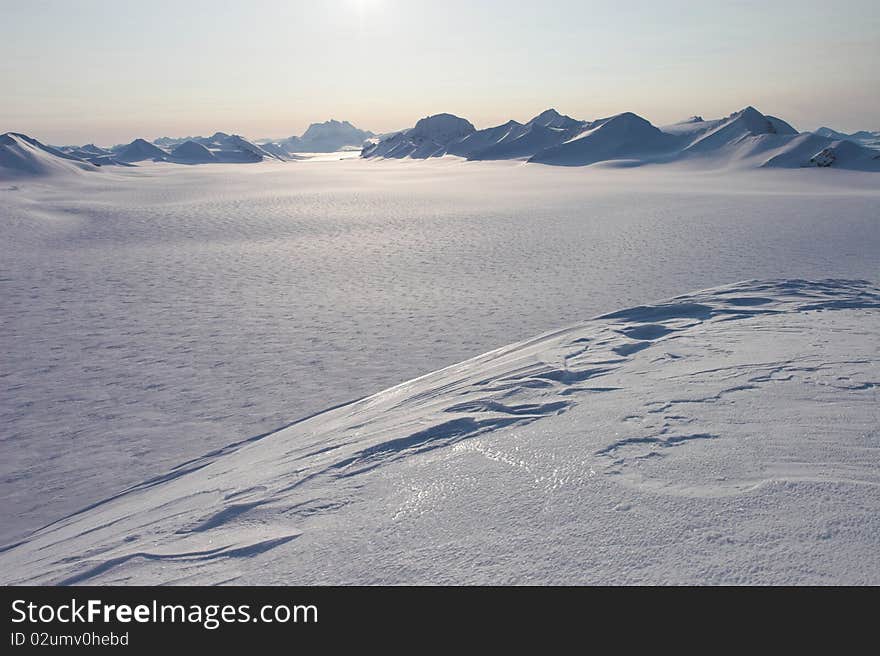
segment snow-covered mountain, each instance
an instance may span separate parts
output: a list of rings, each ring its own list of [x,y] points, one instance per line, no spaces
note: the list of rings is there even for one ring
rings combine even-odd
[[[554,128],[566,130],[579,127],[584,122],[565,115],[560,114],[555,108],[551,108],[544,111],[527,122],[527,125],[535,125],[547,128]]]
[[[361,153],[365,157],[372,157],[376,156],[394,158],[410,157],[422,159],[446,154],[449,146],[464,139],[476,131],[473,125],[468,121],[448,113],[442,113],[420,119],[413,128],[396,133],[385,139],[366,145]]]
[[[0,178],[7,178],[27,176],[43,176],[77,173],[98,170],[95,165],[81,158],[44,144],[24,134],[8,132],[0,136]]]
[[[860,280],[776,280],[743,282],[618,311],[498,349],[304,419],[278,431],[228,445],[55,522],[0,550],[2,584],[247,584],[554,583],[877,584],[880,580],[876,491],[880,482],[880,451],[877,447],[876,386],[880,376],[875,346],[880,335],[880,288]]]
[[[0,157],[0,170],[4,176],[37,175],[47,175],[53,173],[97,170],[97,167],[109,165],[132,166],[142,162],[159,161],[187,164],[196,164],[217,162],[228,163],[253,163],[268,159],[279,160],[290,159],[271,152],[239,136],[218,132],[210,137],[195,137],[182,140],[163,138],[162,143],[174,144],[170,151],[139,137],[128,144],[120,144],[109,150],[94,145],[54,147],[46,145],[26,135],[15,133],[2,134]]]
[[[844,140],[851,141],[870,148],[880,150],[880,131],[871,131],[861,130],[851,134],[843,133],[827,127],[821,127],[813,132],[820,136],[830,138],[836,140]]]
[[[848,135],[825,127],[801,134],[785,120],[765,114],[750,106],[722,118],[708,121],[697,115],[674,124],[657,127],[631,111],[596,120],[578,120],[551,108],[523,123],[514,120],[478,131],[468,120],[446,113],[421,118],[412,128],[380,136],[357,128],[345,120],[312,124],[303,136],[258,144],[237,135],[218,132],[209,137],[159,138],[152,143],[140,138],[107,150],[92,144],[54,148],[18,134],[18,150],[41,149],[41,155],[17,153],[15,167],[60,170],[74,162],[96,165],[130,165],[151,160],[190,164],[217,162],[236,163],[301,159],[297,152],[328,152],[360,147],[362,158],[421,159],[451,155],[472,160],[518,160],[551,165],[582,166],[606,162],[628,165],[680,162],[702,168],[827,167],[880,172],[880,132],[861,131]],[[59,157],[67,163],[55,161],[50,156]]]
[[[138,138],[126,145],[114,146],[115,157],[120,161],[130,163],[145,161],[161,161],[167,158],[168,152],[149,142],[142,138]]]
[[[375,135],[371,132],[357,128],[348,121],[340,121],[333,119],[320,123],[312,123],[302,136],[292,136],[278,144],[289,153],[314,152],[334,152],[348,148],[361,148],[366,141]]]
[[[170,156],[173,161],[185,163],[203,163],[216,162],[217,158],[213,154],[206,146],[193,140],[188,140],[175,147],[171,152]]]
[[[481,148],[471,150],[465,156],[472,160],[517,159],[529,158],[536,154],[565,142],[583,129],[585,123],[560,114],[554,109],[548,109],[522,125]],[[495,129],[491,128],[477,132],[475,137],[482,138],[490,136]],[[456,154],[457,144],[448,150],[452,154]]]
[[[180,140],[175,145],[170,154],[170,160],[175,162],[191,164],[216,162],[231,163],[256,163],[267,159],[278,160],[285,159],[245,139],[239,135],[217,132],[209,137],[192,137]],[[169,143],[173,140],[165,138],[163,143]]]
[[[602,161],[649,157],[668,152],[674,148],[677,141],[675,137],[664,133],[644,119],[632,113],[627,112],[622,114],[588,123],[584,125],[579,133],[560,144],[543,150],[532,156],[529,161],[550,164],[577,166],[591,164]]]
[[[839,138],[811,133],[800,133],[784,120],[747,107],[721,119],[707,120],[697,115],[679,123],[658,128],[642,117],[630,112],[592,121],[579,121],[550,109],[523,124],[514,121],[481,130],[474,130],[469,122],[448,114],[422,119],[416,126],[367,145],[362,152],[364,158],[425,158],[449,154],[476,160],[518,159],[545,164],[579,166],[611,161],[637,164],[682,161],[705,167],[829,167],[880,171],[880,155],[851,139],[855,147],[841,144]],[[436,135],[426,132],[426,125],[433,129],[436,121],[470,127],[459,132],[438,130]]]
[[[281,160],[286,161],[293,159],[297,159],[297,157],[293,155],[283,146],[279,143],[275,142],[262,142],[258,144],[261,149]]]
[[[67,154],[89,162],[98,166],[132,166],[131,163],[122,161],[110,150],[102,148],[93,144],[88,144],[81,146],[65,146],[57,149]]]

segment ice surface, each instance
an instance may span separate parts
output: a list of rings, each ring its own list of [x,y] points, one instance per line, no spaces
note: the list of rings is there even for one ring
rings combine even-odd
[[[180,161],[186,163],[195,163],[216,162],[218,158],[204,145],[195,141],[189,140],[175,147],[170,156],[176,161]]]
[[[4,542],[19,539],[35,528],[151,478],[161,477],[180,463],[276,429],[302,417],[505,344],[590,316],[736,280],[760,278],[877,278],[879,245],[876,174],[839,171],[696,172],[679,168],[625,170],[575,169],[453,160],[415,162],[350,160],[218,167],[184,167],[163,163],[65,177],[24,179],[0,184],[0,330],[4,347],[0,381],[0,492],[4,501],[0,522]],[[662,328],[626,326],[612,359],[648,357]],[[264,547],[291,534],[273,527],[228,544],[234,552],[252,538]],[[741,302],[746,309],[768,296],[749,292]],[[876,343],[869,328],[841,328],[861,332],[862,344]],[[868,373],[839,372],[866,385]],[[467,424],[452,423],[450,436],[467,429]]]
[[[877,583],[880,579],[880,437],[877,392],[880,382],[876,346],[880,333],[880,288],[862,280],[777,280],[740,283],[613,312],[578,325],[505,347],[186,463],[32,534],[0,554],[4,583],[246,584],[401,583]]]

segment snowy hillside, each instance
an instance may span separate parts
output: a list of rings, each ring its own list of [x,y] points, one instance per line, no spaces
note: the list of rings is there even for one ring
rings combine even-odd
[[[78,173],[97,170],[93,164],[82,159],[46,145],[24,134],[12,133],[6,133],[0,136],[0,178],[8,178],[24,176],[46,176],[50,175]]]
[[[449,154],[476,160],[520,159],[545,164],[579,166],[612,161],[638,164],[683,161],[710,168],[726,167],[759,168],[764,166],[785,167],[833,167],[880,172],[880,154],[851,138],[853,146],[840,146],[840,138],[816,133],[800,133],[783,119],[761,113],[751,106],[724,118],[708,121],[696,116],[679,123],[658,128],[645,119],[630,112],[592,121],[578,121],[550,109],[524,124],[513,121],[483,130],[467,129],[458,134],[422,135],[417,139],[418,127],[394,134],[364,147],[361,155],[366,158],[427,158]],[[465,120],[445,113],[443,121],[458,121],[470,126]],[[430,117],[419,122],[437,119]]]
[[[0,553],[2,583],[270,583],[880,583],[880,451],[877,344],[880,337],[880,288],[868,282],[849,280],[744,282],[617,311],[485,354],[197,458],[33,533]]]

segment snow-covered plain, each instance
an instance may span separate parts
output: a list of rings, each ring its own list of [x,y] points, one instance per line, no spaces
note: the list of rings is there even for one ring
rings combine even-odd
[[[4,351],[0,382],[2,540],[21,543],[0,554],[2,582],[724,582],[879,582],[877,382],[878,290],[870,283],[748,283],[657,306],[655,300],[744,279],[878,279],[880,194],[876,174],[814,169],[702,172],[692,168],[578,169],[440,159],[432,162],[351,160],[194,167],[160,163],[53,179],[0,182],[0,319]],[[370,397],[378,390],[550,329],[552,335],[500,350]],[[254,440],[312,413],[364,396],[365,400]],[[32,530],[132,487],[132,491],[29,535]],[[584,318],[640,305],[645,307],[557,331]]]

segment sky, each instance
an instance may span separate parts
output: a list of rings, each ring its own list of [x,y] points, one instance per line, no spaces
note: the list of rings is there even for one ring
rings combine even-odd
[[[450,111],[482,127],[529,118],[550,106],[579,119],[592,119],[632,110],[659,126],[696,114],[718,118],[751,104],[804,130],[826,125],[841,130],[880,129],[880,8],[878,0],[765,0],[733,2],[534,0],[149,0],[0,0],[0,132],[19,131],[56,145],[91,143],[106,145],[148,138],[234,132],[253,138],[300,135],[310,123],[336,118],[379,133],[404,128],[426,115]]]

